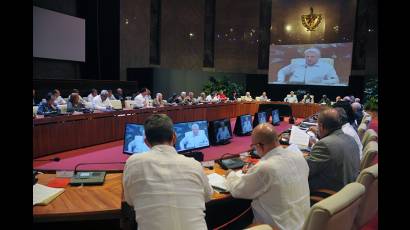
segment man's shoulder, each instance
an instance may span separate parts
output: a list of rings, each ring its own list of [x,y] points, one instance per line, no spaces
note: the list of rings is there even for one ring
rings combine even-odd
[[[128,163],[129,162],[138,162],[145,159],[149,159],[150,157],[150,151],[145,152],[131,155],[127,160],[126,162]],[[134,141],[130,142],[130,144],[134,144],[135,142],[134,143],[132,142]]]
[[[343,149],[352,145],[356,145],[353,137],[347,134],[345,134],[341,129],[336,131],[335,131],[331,134],[323,138],[319,141],[316,144],[328,146],[332,146],[337,147],[340,145],[343,145]]]
[[[332,65],[325,61],[318,61],[318,63],[316,63],[320,66],[318,67],[325,68],[330,68],[328,69],[332,68],[333,69],[334,68],[333,65]]]

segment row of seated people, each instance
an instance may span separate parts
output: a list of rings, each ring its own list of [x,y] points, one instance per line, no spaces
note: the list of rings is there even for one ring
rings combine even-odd
[[[60,91],[56,89],[46,95],[46,96],[38,105],[37,114],[42,114],[55,111],[56,112],[60,112],[60,107],[66,106],[68,112],[79,112],[86,108],[93,110],[108,111],[112,110],[113,106],[111,101],[118,100],[123,101],[127,99],[130,101],[131,97],[127,97],[123,94],[122,89],[119,88],[114,96],[111,90],[102,90],[99,95],[97,89],[93,89],[87,97],[81,97],[78,90],[75,88],[68,98],[64,99],[61,96]],[[204,103],[216,103],[228,101],[231,99],[240,101],[241,99],[245,101],[252,101],[253,99],[248,91],[242,98],[237,98],[235,92],[232,98],[225,96],[223,91],[213,92],[208,96],[203,92],[196,99],[193,92],[187,93],[182,91],[180,95],[175,94],[166,100],[164,100],[161,93],[157,93],[154,99],[151,98],[151,91],[146,88],[142,88],[132,101],[132,106],[135,108],[156,107],[160,107],[172,105],[190,105]],[[261,96],[257,98],[260,101],[269,101],[265,91]],[[35,93],[33,89],[33,106],[37,105],[34,99]]]
[[[258,163],[243,170],[243,176],[230,170],[226,171],[226,186],[234,198],[251,199],[255,223],[270,225],[274,229],[302,229],[310,210],[310,193],[318,189],[328,189],[336,192],[341,190],[346,185],[355,181],[360,172],[361,147],[357,143],[356,138],[351,136],[356,132],[352,127],[346,134],[344,130],[346,123],[350,124],[345,111],[342,107],[326,109],[318,115],[318,130],[313,130],[317,135],[318,141],[313,144],[310,155],[305,158],[300,154],[280,146],[278,134],[274,127],[268,123],[260,124],[253,130],[251,138],[251,146],[261,158]],[[204,219],[205,203],[210,200],[213,191],[200,163],[176,153],[174,146],[176,141],[172,120],[166,114],[153,114],[144,123],[146,142],[150,150],[145,153],[133,155],[128,159],[124,168],[123,177],[124,198],[127,203],[135,209],[137,225],[143,229],[159,229],[165,225],[170,229],[177,229],[182,226],[187,229],[206,229],[206,224]]]
[[[57,88],[47,95],[38,106],[37,114],[43,114],[46,112],[55,111],[59,112],[59,107],[63,105],[67,105],[67,112],[79,112],[85,108],[103,111],[112,110],[113,106],[111,101],[116,100],[123,101],[133,99],[130,97],[126,97],[123,93],[122,88],[117,88],[115,96],[112,92],[112,90],[102,90],[99,95],[97,89],[92,89],[90,94],[86,97],[81,97],[80,92],[75,88],[66,100],[62,98],[59,90]],[[225,96],[223,90],[213,92],[208,96],[203,92],[196,99],[193,92],[181,92],[180,95],[174,94],[165,101],[161,93],[157,93],[154,99],[151,98],[151,91],[146,88],[142,88],[137,96],[135,96],[132,104],[134,108],[155,107],[161,107],[171,105],[188,105],[204,103],[214,103],[223,102],[231,100],[244,101],[254,101],[249,91],[244,96],[238,97],[235,91],[230,97]],[[283,100],[286,102],[292,103],[297,102],[297,98],[293,91]],[[359,102],[361,99],[356,98],[352,106],[354,110],[360,113],[363,108]],[[313,95],[306,94],[301,103],[314,103],[314,99]],[[264,91],[260,97],[255,97],[256,101],[270,101],[270,100]],[[322,100],[318,103],[330,105],[330,101],[324,94]],[[36,105],[34,100],[35,92],[33,89],[33,106]],[[346,97],[342,100],[349,101],[350,97]],[[335,100],[340,102],[340,96]]]
[[[331,101],[327,96],[328,95],[322,95],[322,97],[319,101],[319,104],[331,105],[339,101],[347,101],[351,103],[356,103],[360,104],[360,99],[353,96],[345,96],[343,99],[339,96],[338,95],[335,99],[335,101]],[[284,99],[283,101],[285,102],[292,103],[298,103],[299,101],[297,96],[292,90]],[[315,96],[308,93],[304,95],[302,100],[299,102],[304,103],[315,103],[314,97]]]

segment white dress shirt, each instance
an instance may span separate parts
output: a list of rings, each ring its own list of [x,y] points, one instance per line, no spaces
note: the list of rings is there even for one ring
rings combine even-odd
[[[99,95],[95,97],[94,97],[92,101],[93,107],[96,110],[101,110],[103,111],[107,109],[107,107],[112,107],[112,105],[109,99],[107,97],[106,100],[102,101],[101,96]]]
[[[94,97],[91,93],[87,96],[88,102],[93,102]]]
[[[310,194],[308,182],[309,170],[307,163],[302,154],[293,152],[278,146],[263,156],[257,164],[250,168],[248,172],[241,177],[232,172],[228,174],[226,183],[229,190],[233,197],[237,198],[252,199],[252,207],[255,218],[255,222],[268,224],[279,229],[285,229],[294,230],[301,229],[308,215],[310,208]]]
[[[339,79],[333,66],[328,63],[319,60],[316,64],[312,65],[307,65],[303,59],[303,62],[295,63],[289,65],[282,68],[278,71],[278,82],[285,82],[285,77],[290,76],[288,83],[311,84],[339,84]]]
[[[128,147],[128,152],[133,153],[138,153],[145,152],[149,151],[149,149],[147,145],[146,145],[144,141],[144,137],[142,136],[135,136],[133,140],[129,143],[127,147]]]
[[[284,102],[293,103],[298,103],[298,100],[296,95],[291,96],[290,94],[288,95],[287,96],[284,100]]]
[[[267,96],[265,96],[261,95],[260,97],[260,101],[267,101],[268,100]]]
[[[199,130],[198,134],[196,135],[194,135],[192,131],[186,133],[184,138],[180,141],[180,150],[196,148],[207,146],[209,145],[209,141],[206,135],[205,134],[204,130]]]
[[[145,230],[154,230],[158,229],[177,230],[207,229],[206,223],[204,218],[205,203],[211,199],[213,191],[200,163],[191,158],[189,158],[177,153],[174,147],[167,145],[156,145],[149,151],[145,153],[133,155],[128,159],[124,168],[123,180],[124,196],[127,203],[134,207],[138,229]]]
[[[58,105],[64,105],[68,103],[60,96],[59,96],[55,99],[55,103]]]
[[[343,125],[342,128],[343,133],[344,133],[352,137],[353,137],[359,148],[360,160],[361,160],[363,155],[362,152],[363,146],[357,132],[356,131],[350,123],[347,123]]]
[[[144,107],[144,104],[146,100],[144,96],[141,93],[139,94],[134,98],[135,104],[136,107],[140,108]]]
[[[245,96],[244,100],[247,101],[253,101],[252,96]]]

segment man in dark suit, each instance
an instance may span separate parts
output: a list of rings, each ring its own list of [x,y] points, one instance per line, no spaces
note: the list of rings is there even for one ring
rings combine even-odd
[[[360,164],[359,151],[359,147],[355,142],[354,138],[346,134],[342,130],[338,112],[334,109],[327,109],[319,114],[318,121],[318,135],[320,139],[313,147],[310,154],[306,159],[309,166],[309,183],[310,191],[312,192],[318,189],[328,189],[338,191],[344,187],[347,184],[355,181],[359,173]]]
[[[119,88],[115,91],[117,91],[115,95],[114,93],[114,97],[118,100],[124,101],[125,99],[125,95],[123,94],[123,90],[120,88]]]

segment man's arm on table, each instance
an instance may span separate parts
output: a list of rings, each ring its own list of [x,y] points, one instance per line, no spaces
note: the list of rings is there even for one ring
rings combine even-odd
[[[238,198],[253,199],[259,196],[267,191],[269,187],[269,181],[267,169],[263,163],[259,162],[258,164],[249,169],[247,173],[240,177],[236,175],[236,173],[232,171],[227,175],[227,179],[226,183],[229,190],[232,196]]]

